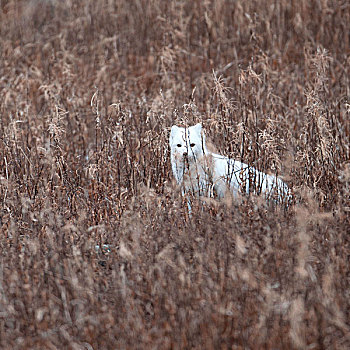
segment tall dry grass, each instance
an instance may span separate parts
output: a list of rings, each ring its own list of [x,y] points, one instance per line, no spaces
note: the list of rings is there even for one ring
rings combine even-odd
[[[350,347],[350,276],[349,267],[350,187],[349,56],[350,8],[347,1],[163,1],[159,0],[109,1],[2,0],[0,7],[0,347],[4,349],[171,349],[346,349]],[[194,204],[190,218],[171,174],[168,140],[170,125],[203,122],[208,137],[217,151],[284,178],[293,190],[296,204],[289,208],[271,207],[257,196],[240,201],[208,202],[204,207]]]

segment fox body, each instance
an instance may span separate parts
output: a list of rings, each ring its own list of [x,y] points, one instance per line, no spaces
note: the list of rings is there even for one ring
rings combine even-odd
[[[208,151],[206,147],[205,136],[202,130],[201,123],[187,128],[172,126],[169,140],[171,151],[171,162],[173,174],[178,184],[183,185],[183,192],[187,193],[191,193],[197,196],[205,196],[222,198],[226,195],[228,190],[235,196],[241,193],[247,193],[254,192],[258,194],[263,193],[268,198],[272,198],[281,201],[288,196],[289,189],[287,185],[278,177],[261,172],[253,167],[241,162]]]

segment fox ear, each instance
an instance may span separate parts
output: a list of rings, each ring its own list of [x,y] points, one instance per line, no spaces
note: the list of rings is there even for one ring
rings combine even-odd
[[[194,126],[193,127],[193,128],[198,135],[200,135],[201,138],[202,148],[204,154],[207,153],[206,144],[205,135],[203,131],[202,133],[202,127],[201,123],[199,123]]]
[[[173,125],[171,129],[170,137],[170,141],[178,131],[178,130],[180,128],[175,125]]]
[[[196,133],[200,134],[202,130],[202,126],[201,123],[200,123],[196,124],[196,125],[192,127],[195,131]]]

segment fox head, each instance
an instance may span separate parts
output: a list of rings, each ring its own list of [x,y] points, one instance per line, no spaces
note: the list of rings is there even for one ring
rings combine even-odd
[[[181,183],[183,179],[183,175],[186,170],[186,161],[188,166],[194,163],[206,154],[207,152],[204,133],[202,132],[202,128],[201,124],[195,124],[197,125],[186,128],[176,126],[172,126],[169,141],[170,146],[171,150],[171,160],[173,173],[178,183]]]
[[[202,157],[206,153],[205,138],[204,134],[202,132],[202,125],[199,123],[193,126],[186,128],[176,126],[172,126],[169,141],[171,150],[172,160],[177,161],[185,160],[187,158],[190,163]]]

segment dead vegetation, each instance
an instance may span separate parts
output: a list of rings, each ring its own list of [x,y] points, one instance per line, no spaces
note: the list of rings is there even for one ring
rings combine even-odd
[[[350,349],[350,271],[349,267],[350,187],[350,71],[350,7],[348,1],[199,1],[5,0],[0,2],[0,298],[0,348],[6,349]],[[202,122],[214,146],[219,152],[253,165],[262,171],[280,174],[294,191],[297,204],[288,210],[270,207],[258,198],[246,198],[244,202],[207,203],[204,208],[194,208],[190,219],[170,171],[168,136],[171,124]],[[110,249],[96,250],[95,246],[108,244]]]

